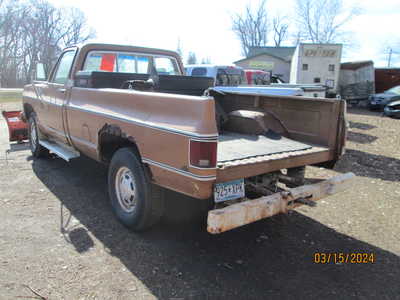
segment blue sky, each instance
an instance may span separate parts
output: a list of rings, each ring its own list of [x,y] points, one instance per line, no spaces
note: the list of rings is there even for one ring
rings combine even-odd
[[[188,0],[184,1],[174,0],[165,1],[161,0],[146,1],[132,0],[50,0],[55,6],[76,6],[85,12],[89,23],[97,32],[96,41],[127,44],[176,50],[179,38],[185,58],[189,51],[194,51],[198,59],[209,57],[213,63],[227,64],[242,58],[240,44],[231,30],[231,16],[244,10],[247,3],[257,5],[258,1],[238,0],[208,0],[196,1]],[[346,29],[353,33],[352,38],[357,46],[345,52],[342,61],[361,60],[373,59],[376,66],[386,66],[387,56],[383,52],[383,46],[387,44],[396,44],[399,52],[398,58],[394,57],[394,65],[400,67],[400,36],[399,32],[400,24],[400,0],[343,0],[346,6],[357,5],[362,9],[363,13],[355,17],[346,25]],[[269,14],[281,13],[293,19],[294,11],[294,0],[268,0],[267,7]],[[294,24],[290,29],[295,30]]]

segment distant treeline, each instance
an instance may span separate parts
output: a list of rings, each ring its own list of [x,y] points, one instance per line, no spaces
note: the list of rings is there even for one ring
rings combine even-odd
[[[34,78],[37,62],[43,63],[47,72],[49,72],[57,57],[62,49],[68,46],[81,43],[95,36],[94,30],[87,25],[86,17],[82,11],[76,8],[57,8],[45,0],[30,0],[26,1],[18,0],[0,0],[0,87],[5,88],[20,87],[29,82]]]

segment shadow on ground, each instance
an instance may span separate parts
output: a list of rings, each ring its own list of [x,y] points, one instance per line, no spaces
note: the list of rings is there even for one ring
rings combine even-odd
[[[370,124],[359,122],[349,121],[349,127],[350,129],[353,128],[364,130],[370,130],[376,128],[376,126]]]
[[[352,131],[348,131],[347,138],[347,140],[351,141],[355,143],[364,144],[369,144],[373,142],[378,139],[378,137],[371,135],[363,133],[360,133]]]
[[[18,143],[14,142],[16,143],[11,143],[9,144],[10,148],[8,152],[13,152],[24,151],[29,149],[29,143],[27,142]]]
[[[383,112],[379,111],[371,111],[367,108],[355,107],[351,108],[348,108],[347,113],[351,114],[362,115],[373,116],[380,117],[384,117],[383,114]]]
[[[183,299],[212,299],[226,297],[238,299],[258,299],[272,297],[283,299],[292,298],[305,299],[368,298],[393,299],[399,296],[400,258],[394,254],[361,241],[342,234],[314,220],[296,212],[271,218],[221,235],[214,236],[207,233],[203,225],[162,224],[148,232],[139,234],[131,232],[118,223],[112,214],[108,203],[105,168],[87,158],[81,158],[68,164],[60,159],[34,160],[33,169],[38,177],[60,201],[61,208],[66,207],[77,220],[82,224],[117,258],[160,299],[178,298]],[[376,256],[376,262],[372,264],[337,264],[322,265],[313,263],[313,255],[317,252],[373,252]],[[92,247],[93,241],[81,232],[75,232],[73,236],[69,236],[71,243],[77,243],[76,247],[78,254]],[[62,230],[66,220],[60,220]]]
[[[384,180],[398,182],[400,177],[400,160],[395,158],[379,155],[369,153],[357,150],[351,149],[346,149],[346,153],[338,162],[335,167],[335,170],[342,173],[352,172],[359,176],[374,178],[378,178]]]

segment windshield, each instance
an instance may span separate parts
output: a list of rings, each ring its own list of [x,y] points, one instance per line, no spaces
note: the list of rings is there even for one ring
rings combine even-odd
[[[394,87],[384,92],[387,93],[392,93],[398,95],[400,95],[400,86],[395,86],[397,87]]]

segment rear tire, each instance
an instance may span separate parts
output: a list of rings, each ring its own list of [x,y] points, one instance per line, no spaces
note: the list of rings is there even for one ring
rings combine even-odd
[[[39,144],[39,139],[40,133],[37,124],[36,114],[31,112],[28,123],[29,124],[28,135],[30,147],[33,156],[37,158],[43,157],[47,157],[49,154],[49,150],[45,148]]]
[[[135,231],[142,231],[149,228],[158,222],[164,211],[164,200],[162,188],[152,184],[149,179],[143,165],[140,161],[138,156],[132,148],[121,148],[113,155],[108,172],[108,186],[109,196],[113,211],[122,224]]]

